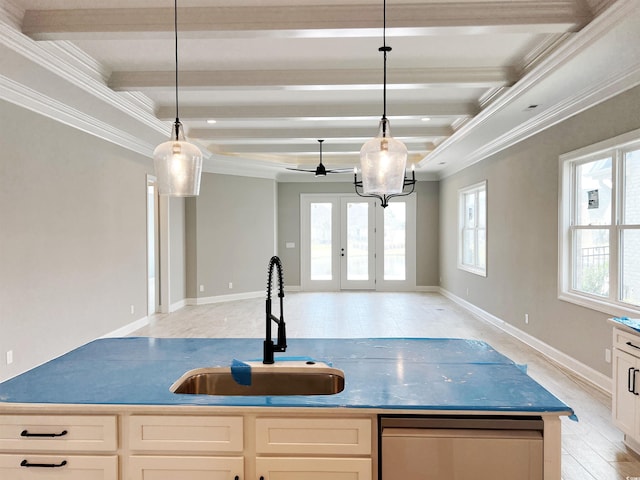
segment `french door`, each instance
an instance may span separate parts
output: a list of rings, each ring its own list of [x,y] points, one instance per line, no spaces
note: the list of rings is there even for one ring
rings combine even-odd
[[[380,290],[410,290],[415,288],[415,196],[397,199],[384,209],[373,199],[350,195],[328,195],[302,194],[301,202],[301,285],[303,290],[311,291],[326,290],[333,291],[351,289]]]

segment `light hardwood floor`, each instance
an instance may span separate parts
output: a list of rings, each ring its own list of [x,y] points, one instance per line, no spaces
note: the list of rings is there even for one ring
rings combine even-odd
[[[390,293],[368,292],[312,293],[286,293],[284,300],[284,311],[289,344],[297,338],[425,337],[471,338],[485,341],[517,363],[527,365],[529,375],[574,409],[579,421],[562,418],[562,480],[623,480],[640,476],[640,457],[626,448],[622,441],[622,433],[613,426],[611,419],[611,396],[581,381],[531,348],[495,327],[479,319],[441,295],[433,293]],[[265,299],[261,298],[199,306],[189,306],[170,314],[154,316],[149,325],[135,332],[134,336],[177,337],[238,337],[259,338],[264,335],[265,315]],[[274,313],[277,313],[277,301],[273,301]]]

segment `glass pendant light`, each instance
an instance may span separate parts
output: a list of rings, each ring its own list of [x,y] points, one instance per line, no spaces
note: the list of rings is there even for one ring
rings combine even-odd
[[[354,171],[354,184],[356,193],[361,196],[380,198],[383,207],[388,206],[388,201],[391,197],[408,195],[413,192],[415,183],[415,174],[412,169],[412,180],[405,177],[408,152],[406,146],[400,141],[393,138],[391,134],[390,123],[386,116],[387,53],[392,50],[386,43],[386,0],[383,1],[383,46],[378,49],[384,55],[383,112],[376,137],[366,142],[362,147],[360,153],[360,164],[362,180],[358,181],[357,176],[357,170]],[[403,191],[406,186],[412,186],[411,190],[407,192]]]
[[[157,146],[154,152],[154,164],[159,194],[178,197],[197,196],[199,193],[203,159],[202,154],[198,147],[186,141],[183,127],[179,119],[178,111],[178,47],[177,24],[177,0],[174,0],[175,53],[175,83],[176,117],[173,127],[170,140]]]

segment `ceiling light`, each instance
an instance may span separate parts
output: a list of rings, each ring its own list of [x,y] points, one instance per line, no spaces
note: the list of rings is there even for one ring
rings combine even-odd
[[[178,197],[195,196],[199,194],[202,166],[202,154],[198,147],[186,141],[183,127],[179,119],[178,110],[178,46],[177,23],[177,0],[174,0],[175,62],[175,88],[176,118],[173,126],[170,140],[157,146],[154,152],[154,164],[157,180],[159,194]]]
[[[408,195],[414,191],[415,182],[415,174],[412,169],[412,179],[407,179],[406,174],[406,165],[408,153],[406,146],[400,141],[395,139],[391,136],[389,121],[386,116],[387,64],[387,53],[392,50],[386,43],[386,0],[383,1],[383,46],[378,49],[383,52],[384,64],[383,105],[383,114],[379,124],[379,130],[376,137],[366,142],[362,147],[360,153],[360,164],[362,180],[358,182],[357,169],[354,169],[354,187],[357,194],[364,197],[371,197],[380,199],[383,208],[387,206],[389,201],[392,197]],[[404,191],[407,186],[411,187],[409,191]]]
[[[431,118],[429,117],[423,117],[421,120],[421,121],[426,122],[432,121],[431,120]]]
[[[207,122],[209,124],[215,124],[218,122],[214,119],[208,119]]]

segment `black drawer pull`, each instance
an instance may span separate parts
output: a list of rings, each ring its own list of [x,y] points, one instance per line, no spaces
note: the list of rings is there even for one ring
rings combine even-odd
[[[68,461],[64,460],[59,464],[47,464],[33,463],[29,463],[26,459],[21,462],[20,466],[23,467],[49,468],[57,468],[65,466],[67,462]]]
[[[46,437],[48,438],[59,437],[67,435],[68,431],[64,430],[60,433],[30,433],[26,430],[24,430],[20,433],[22,437]]]
[[[638,346],[634,344],[630,341],[629,341],[625,343],[627,344],[626,345],[630,346],[636,349],[639,349],[640,351],[640,346]]]

